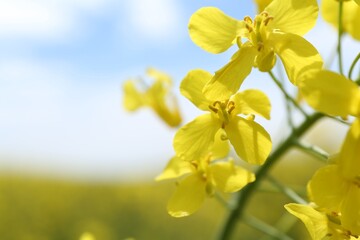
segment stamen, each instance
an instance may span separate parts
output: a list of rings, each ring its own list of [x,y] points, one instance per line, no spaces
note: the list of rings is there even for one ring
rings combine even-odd
[[[264,25],[267,26],[270,21],[274,19],[272,16],[267,16],[269,17],[266,17],[264,21]]]
[[[207,106],[215,113],[218,113],[219,109],[211,105]]]

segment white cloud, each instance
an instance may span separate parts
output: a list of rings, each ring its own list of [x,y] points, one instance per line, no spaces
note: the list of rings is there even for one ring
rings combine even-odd
[[[108,178],[125,178],[132,174],[139,174],[153,169],[153,172],[160,171],[166,161],[172,154],[171,142],[173,133],[149,110],[144,109],[132,115],[122,110],[121,99],[120,80],[125,76],[102,76],[101,81],[82,79],[73,80],[68,74],[72,72],[63,65],[45,62],[34,59],[10,60],[0,63],[0,131],[0,165],[2,169],[41,171],[62,176],[67,172],[70,176]]]
[[[78,26],[77,11],[81,10],[92,11],[99,10],[102,5],[109,1],[93,0],[76,0],[72,1],[68,0],[55,0],[51,1],[45,0],[34,0],[30,1],[26,0],[2,0],[0,3],[0,34],[4,37],[12,38],[17,37],[24,37],[36,39],[59,39],[77,32],[73,30]]]
[[[182,19],[181,18],[180,6],[176,0],[135,0],[131,1],[126,1],[125,6],[126,10],[125,12],[128,16],[130,22],[131,28],[138,34],[143,37],[148,38],[152,40],[163,40],[176,39],[179,35],[177,32],[179,28],[179,25]]]

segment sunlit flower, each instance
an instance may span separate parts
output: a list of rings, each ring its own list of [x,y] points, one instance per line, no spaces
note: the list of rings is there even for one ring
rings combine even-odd
[[[300,204],[291,203],[285,205],[286,210],[298,218],[303,222],[307,229],[310,235],[312,240],[322,240],[327,239],[340,240],[357,239],[349,233],[349,231],[342,227],[339,217],[336,213],[326,212],[314,207],[315,206]]]
[[[177,178],[181,178],[173,195],[170,199],[167,207],[168,213],[174,217],[182,217],[190,215],[199,209],[207,196],[213,196],[216,190],[226,193],[230,193],[238,191],[249,183],[255,180],[254,174],[238,166],[235,166],[233,160],[227,161],[213,161],[227,156],[229,149],[228,142],[220,140],[220,134],[217,134],[214,145],[208,152],[198,159],[189,161],[176,157],[172,158],[164,170],[162,174],[157,177],[156,180],[160,180]]]
[[[171,93],[172,82],[170,76],[152,68],[147,69],[147,74],[155,80],[152,85],[148,87],[143,81],[129,80],[125,81],[123,86],[124,92],[124,99],[123,101],[125,109],[129,111],[134,111],[141,107],[146,106],[151,107],[163,121],[165,121],[169,126],[174,127],[178,126],[181,122],[181,118],[179,108],[177,102],[175,98]],[[141,90],[138,89],[139,86]]]
[[[326,70],[321,70],[317,71],[310,71],[302,76],[299,82],[299,88],[302,95],[309,105],[315,109],[324,113],[335,116],[341,116],[345,118],[349,115],[356,116],[356,117],[360,116],[360,90],[357,84],[339,74]]]
[[[351,126],[344,142],[336,163],[337,164],[331,164],[322,168],[317,171],[309,183],[308,189],[311,200],[321,207],[329,209],[333,212],[337,212],[341,221],[342,226],[350,231],[354,235],[360,235],[360,156],[360,121],[358,118]]]
[[[207,96],[213,97],[216,96],[220,100],[226,100],[237,91],[245,78],[251,71],[252,67],[256,67],[261,71],[267,71],[271,70],[275,63],[277,54],[279,56],[284,66],[290,81],[296,85],[298,76],[309,69],[322,67],[322,60],[317,50],[301,36],[309,31],[315,24],[318,12],[317,0],[306,0],[302,1],[294,0],[274,0],[267,6],[263,12],[257,15],[252,19],[248,16],[241,20],[237,20],[228,16],[216,7],[205,7],[200,9],[192,15],[189,24],[189,30],[191,38],[196,44],[205,50],[212,53],[222,53],[236,43],[240,48],[233,56],[229,63],[215,73],[214,77],[204,90]],[[248,39],[245,43],[242,43],[242,38]]]
[[[263,127],[254,121],[254,114],[270,119],[270,101],[264,93],[258,90],[247,90],[236,94],[225,100],[219,100],[215,97],[211,98],[206,98],[202,92],[203,87],[212,77],[211,73],[201,70],[194,70],[189,72],[182,82],[180,87],[181,93],[200,109],[209,112],[196,118],[192,121],[179,129],[174,138],[173,144],[175,151],[179,157],[191,160],[198,159],[206,153],[213,144],[215,135],[219,130],[222,131],[223,139],[229,139],[237,154],[244,160],[253,164],[262,164],[268,156],[271,150],[272,143],[269,135]],[[246,119],[238,114],[244,114],[249,116]]]
[[[360,1],[358,0],[354,1],[343,1],[343,5],[342,24],[343,22],[342,30],[348,33],[355,39],[360,40],[360,5],[359,7]],[[335,27],[338,28],[339,17],[339,2],[334,0],[321,0],[321,13],[324,20],[328,22]]]

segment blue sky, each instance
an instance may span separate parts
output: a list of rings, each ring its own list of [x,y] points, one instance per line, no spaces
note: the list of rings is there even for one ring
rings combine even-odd
[[[253,16],[255,7],[250,0],[221,1],[217,0],[118,0],[0,0],[0,167],[5,170],[38,173],[57,176],[69,176],[73,178],[112,179],[136,179],[146,168],[149,176],[161,170],[173,153],[171,145],[174,130],[169,129],[149,110],[145,109],[134,114],[128,114],[121,107],[121,85],[124,80],[133,77],[144,76],[146,68],[152,66],[173,75],[176,86],[190,69],[201,68],[213,72],[225,64],[233,51],[218,55],[213,55],[205,52],[192,43],[187,33],[187,22],[193,12],[204,6],[216,6],[233,17],[240,19],[247,15]],[[330,56],[329,50],[336,44],[336,32],[321,21],[314,30],[306,36],[319,50],[325,59]],[[267,76],[254,71],[244,87],[256,87],[264,90],[269,94],[274,106],[282,104],[280,94],[270,82]],[[184,99],[179,99],[186,123],[200,113]],[[274,135],[283,121],[283,113],[276,109],[271,123],[264,123]],[[354,50],[345,57],[345,64],[349,65],[354,56],[360,49],[358,44],[346,37],[344,44]]]

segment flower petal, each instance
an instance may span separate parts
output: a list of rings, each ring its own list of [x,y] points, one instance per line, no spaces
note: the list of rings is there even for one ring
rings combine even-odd
[[[238,156],[244,160],[252,164],[256,164],[260,165],[264,163],[268,156],[270,152],[272,147],[272,143],[269,135],[263,127],[255,122],[251,120],[247,120],[240,117],[234,117],[226,127],[225,125],[225,130],[230,141],[232,145],[233,145]]]
[[[176,157],[171,158],[167,165],[161,174],[157,176],[155,180],[158,181],[175,178],[179,177],[192,171],[192,167],[190,162],[186,161],[185,161],[180,158],[175,156]]]
[[[184,217],[190,215],[199,209],[205,199],[206,195],[206,183],[202,177],[198,174],[194,174],[187,177],[182,181],[179,184],[176,190],[173,195],[170,199],[167,206],[167,210],[170,215],[174,217]]]
[[[313,240],[319,240],[324,238],[330,231],[328,228],[328,221],[326,215],[323,213],[319,212],[310,206],[299,204],[291,203],[284,206],[287,211],[301,220],[305,225],[310,235]]]
[[[349,191],[348,192],[344,197],[344,201],[342,206],[341,215],[341,220],[342,226],[346,229],[350,230],[352,234],[356,235],[360,235],[360,191],[359,187],[354,184],[353,184]]]
[[[306,40],[300,36],[294,34],[286,33],[271,33],[269,37],[269,42],[274,48],[275,53],[278,54],[281,60],[284,65],[287,75],[290,81],[295,85],[297,85],[297,81],[299,76],[304,73],[312,69],[321,69],[323,64],[323,60],[314,46]]]
[[[209,72],[199,69],[195,70],[190,71],[182,81],[180,86],[180,90],[183,96],[184,96],[189,99],[192,103],[200,109],[205,111],[210,110],[208,106],[212,104],[212,102],[206,99],[202,91],[205,85],[213,76]]]
[[[210,169],[215,186],[224,192],[229,193],[235,192],[241,189],[249,183],[255,181],[255,175],[243,168],[234,165],[234,161],[229,161],[227,162],[218,162],[210,166]]]
[[[314,202],[320,207],[328,208],[334,211],[338,212],[340,209],[340,205],[342,201],[343,197],[346,193],[348,189],[348,185],[346,181],[341,177],[338,166],[334,164],[332,164],[321,168],[316,172],[308,184],[308,191],[310,199]]]
[[[129,80],[124,82],[123,87],[124,94],[123,99],[124,108],[129,111],[134,111],[138,109],[140,107],[144,105],[143,96],[136,88],[134,82],[131,80]]]
[[[258,11],[257,11],[258,13],[262,12],[265,8],[267,6],[271,3],[272,0],[254,0],[257,6]]]
[[[174,138],[173,144],[176,154],[180,157],[188,161],[197,160],[205,154],[207,154],[214,141],[215,134],[219,130],[221,126],[220,122],[216,119],[210,114],[205,114],[195,118],[195,119],[179,129]]]
[[[223,129],[220,129],[216,134],[214,139],[214,143],[212,147],[211,148],[211,159],[216,160],[214,159],[218,159],[225,158],[228,154],[230,150],[229,142],[228,141],[223,139],[223,135],[227,135],[226,134]]]
[[[292,33],[299,35],[303,35],[313,28],[316,22],[318,14],[318,5],[316,0],[273,0],[265,9],[273,19],[268,25],[274,29],[278,29],[282,32]]]
[[[214,77],[208,82],[204,89],[204,93],[206,98],[210,99],[225,100],[229,100],[230,96],[236,93],[244,80],[250,73],[254,64],[254,60],[257,53],[257,51],[254,47],[244,44],[235,54],[232,58],[229,63],[216,72]]]
[[[339,157],[338,162],[340,168],[343,176],[348,179],[352,179],[360,176],[360,160],[359,156],[360,142],[360,120],[357,118],[352,124],[348,132],[345,140],[342,146]]]
[[[235,107],[234,112],[233,110],[234,115],[240,114],[247,114],[245,115],[252,114],[259,115],[267,119],[270,119],[271,104],[269,99],[266,94],[259,90],[251,89],[240,92],[232,96],[230,100],[235,102]]]
[[[167,74],[154,68],[148,68],[147,70],[147,74],[151,77],[156,81],[159,81],[163,83],[161,84],[167,84],[171,85],[172,84],[172,80],[170,76]]]
[[[349,115],[359,115],[360,91],[356,84],[343,76],[333,72],[325,70],[319,71],[310,71],[304,75],[299,82],[299,86],[301,93],[306,100],[308,104],[317,110],[326,113],[330,115],[341,116],[345,117]]]
[[[191,17],[188,25],[190,36],[193,42],[206,51],[213,53],[218,53],[223,52],[233,45],[235,39],[246,29],[244,23],[226,15],[226,14],[217,8],[213,7],[204,7],[196,11]]]
[[[358,30],[360,26],[360,6],[353,1],[347,1],[343,3],[343,13],[342,17],[343,29],[344,32],[348,32],[351,36],[360,41],[360,34]],[[338,21],[339,5],[339,1],[329,0],[321,0],[321,12],[323,19],[332,25],[338,30]]]

